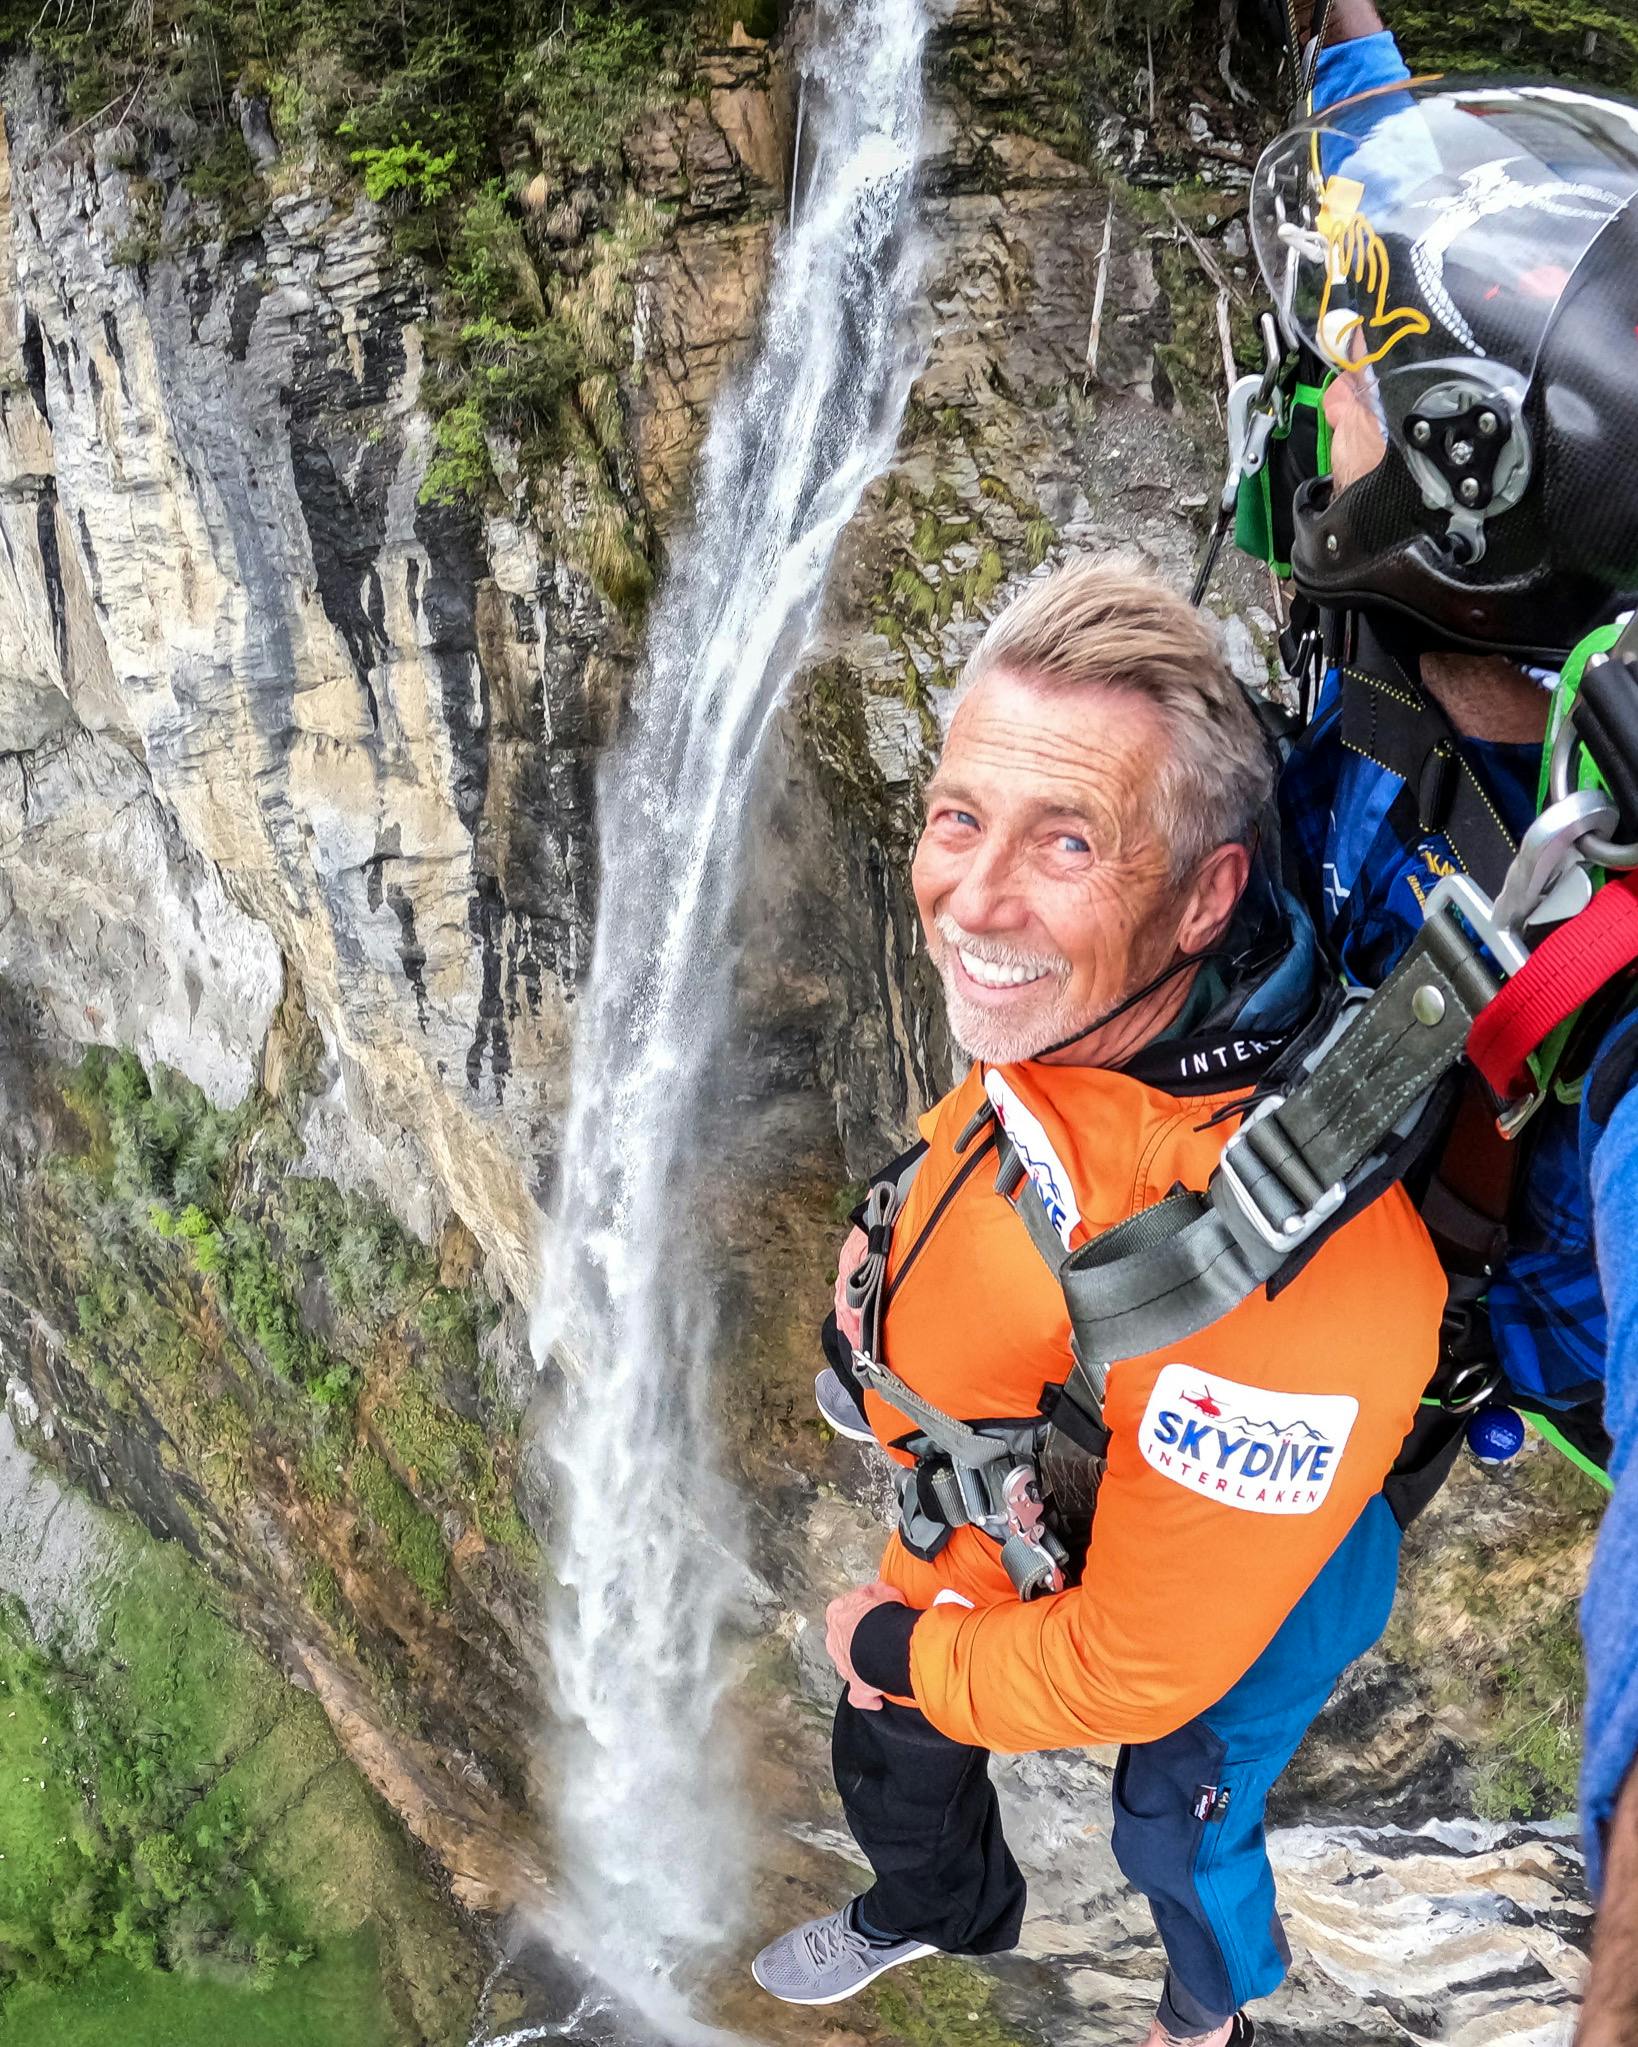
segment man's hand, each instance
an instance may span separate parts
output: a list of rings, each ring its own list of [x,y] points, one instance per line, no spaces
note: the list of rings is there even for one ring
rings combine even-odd
[[[855,1226],[844,1243],[839,1258],[834,1297],[834,1307],[838,1328],[853,1350],[861,1348],[861,1320],[859,1311],[848,1303],[846,1296],[846,1283],[863,1258],[868,1248],[868,1240],[864,1231]]]
[[[879,1582],[855,1589],[831,1601],[826,1611],[826,1648],[834,1666],[847,1685],[847,1698],[854,1707],[867,1711],[880,1710],[885,1694],[860,1680],[853,1668],[850,1653],[854,1632],[867,1612],[884,1603],[908,1604],[897,1589]]]

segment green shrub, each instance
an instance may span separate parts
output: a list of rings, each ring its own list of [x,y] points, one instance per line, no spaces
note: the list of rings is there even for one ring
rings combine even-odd
[[[653,587],[653,571],[637,527],[623,505],[584,467],[580,473],[593,484],[588,502],[563,536],[565,552],[617,613],[633,624],[639,619]]]
[[[914,567],[904,564],[894,571],[889,586],[889,595],[892,602],[917,625],[928,625],[935,619],[937,608],[937,597],[934,588]]]
[[[60,1983],[109,1954],[143,1971],[162,1967],[217,1976],[285,1967],[306,1955],[290,1937],[283,1901],[245,1869],[254,1842],[232,1795],[211,1783],[233,1760],[214,1762],[200,1735],[214,1708],[188,1692],[203,1674],[186,1663],[187,1643],[166,1639],[159,1654],[182,1661],[164,1680],[165,1713],[155,1715],[133,1689],[126,1655],[71,1674],[39,1649],[19,1602],[0,1601],[0,1695],[12,1781],[18,1762],[41,1777],[9,1811],[0,1958],[0,1994],[21,1977]]]
[[[143,1202],[145,1208],[174,1201],[214,1211],[222,1205],[238,1147],[255,1109],[253,1101],[231,1111],[217,1111],[199,1089],[175,1071],[157,1067],[151,1078],[133,1052],[94,1047],[86,1053],[64,1089],[65,1099],[85,1123],[92,1141],[85,1165],[104,1191]]]
[[[481,405],[476,397],[468,397],[439,416],[434,433],[434,453],[419,490],[420,503],[447,506],[479,500],[488,488],[492,473]]]
[[[935,511],[928,510],[920,519],[912,543],[912,550],[918,560],[927,563],[939,561],[952,545],[972,535],[971,521],[942,521]]]
[[[442,1348],[465,1362],[469,1358],[475,1363],[477,1344],[476,1312],[470,1299],[463,1291],[438,1285],[432,1288],[418,1307],[417,1320],[422,1332]]]
[[[1025,542],[1026,558],[1031,569],[1039,567],[1057,538],[1057,531],[1051,521],[1043,516],[1036,516],[1027,522],[1025,530]]]
[[[604,0],[595,5],[581,1],[563,12],[563,35],[550,35],[513,66],[507,96],[540,153],[574,169],[617,168],[619,140],[647,100],[664,85],[660,43],[653,24],[631,0]]]
[[[105,1268],[97,1272],[88,1290],[77,1295],[75,1305],[79,1330],[82,1335],[95,1336],[114,1328],[122,1317],[125,1306],[125,1294],[122,1284],[112,1269]]]
[[[452,240],[448,285],[467,315],[473,317],[493,316],[521,326],[546,320],[548,308],[517,212],[503,180],[491,179],[462,206]]]
[[[450,196],[455,186],[454,170],[459,152],[454,148],[435,154],[418,141],[398,141],[384,147],[367,146],[350,152],[350,161],[361,168],[367,197],[377,203],[395,199],[406,205],[431,208]]]
[[[237,122],[233,122],[212,133],[203,152],[184,174],[184,185],[195,198],[222,208],[232,224],[248,213],[250,203],[260,188],[260,178]]]

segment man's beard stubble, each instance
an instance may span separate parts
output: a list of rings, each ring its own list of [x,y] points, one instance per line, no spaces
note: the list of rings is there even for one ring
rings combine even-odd
[[[943,948],[938,962],[950,1031],[958,1047],[970,1058],[995,1066],[1023,1062],[1070,1036],[1087,1020],[1075,1017],[1069,1001],[1069,962],[1028,955],[992,939],[979,939],[968,934],[945,912],[935,919]],[[1015,1016],[973,1002],[956,986],[954,956],[956,945],[987,964],[1038,969],[1044,976],[1039,999]]]

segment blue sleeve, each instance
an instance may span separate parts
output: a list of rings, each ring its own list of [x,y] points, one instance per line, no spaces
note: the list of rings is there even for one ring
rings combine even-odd
[[[1411,77],[1391,31],[1384,29],[1374,34],[1330,46],[1320,53],[1314,75],[1312,104],[1317,111],[1357,94],[1406,82]]]
[[[1610,1115],[1591,1155],[1591,1174],[1599,1277],[1608,1312],[1609,1338],[1606,1372],[1606,1425],[1614,1445],[1610,1468],[1615,1490],[1602,1527],[1582,1607],[1582,1629],[1589,1685],[1581,1795],[1589,1877],[1596,1890],[1601,1874],[1603,1838],[1627,1774],[1638,1754],[1638,1463],[1638,1231],[1638,1088],[1629,1087]]]

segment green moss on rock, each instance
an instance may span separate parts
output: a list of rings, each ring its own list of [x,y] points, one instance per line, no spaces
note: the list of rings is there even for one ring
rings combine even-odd
[[[502,1568],[533,1576],[539,1553],[517,1502],[517,1422],[479,1349],[499,1310],[479,1280],[443,1285],[433,1251],[407,1234],[380,1200],[299,1172],[303,1063],[298,1059],[279,1098],[258,1090],[232,1111],[218,1111],[181,1076],[98,1047],[61,1076],[56,1148],[30,1164],[21,1205],[0,1212],[0,1283],[61,1320],[56,1301],[68,1304],[65,1369],[49,1399],[74,1434],[133,1430],[180,1465],[186,1511],[214,1513],[230,1524],[253,1509],[282,1512],[297,1546],[312,1550],[310,1584],[347,1567],[347,1542],[362,1545],[372,1573],[399,1572],[403,1612],[446,1609],[456,1596],[445,1529],[468,1536]],[[313,1618],[343,1649],[357,1646],[352,1620],[326,1599]]]

